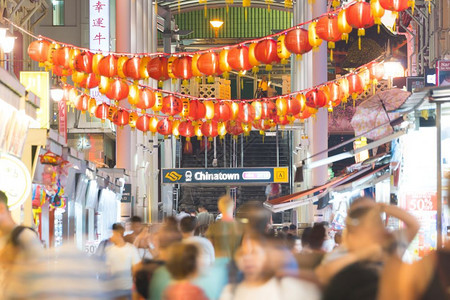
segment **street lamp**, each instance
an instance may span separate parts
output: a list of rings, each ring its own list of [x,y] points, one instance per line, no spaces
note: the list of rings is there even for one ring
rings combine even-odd
[[[1,45],[4,53],[10,53],[14,48],[15,41],[16,37],[8,35],[1,40]]]
[[[215,31],[215,36],[217,39],[218,35],[218,31],[222,26],[224,22],[220,20],[216,19],[210,21],[210,25],[212,26]]]
[[[64,96],[64,92],[62,88],[58,87],[54,87],[50,89],[50,95],[53,100],[53,101],[58,102],[62,100]]]

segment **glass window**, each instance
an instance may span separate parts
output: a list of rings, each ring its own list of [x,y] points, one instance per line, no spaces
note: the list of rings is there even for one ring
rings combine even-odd
[[[52,0],[53,14],[53,26],[64,26],[64,0]]]

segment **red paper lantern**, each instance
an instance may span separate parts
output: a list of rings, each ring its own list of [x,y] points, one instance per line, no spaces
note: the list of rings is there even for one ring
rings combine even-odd
[[[113,123],[121,128],[124,126],[129,124],[129,112],[125,110],[119,109],[115,114],[113,118]]]
[[[248,103],[240,103],[239,105],[238,120],[243,123],[252,123],[255,118],[255,113],[254,109],[252,105]]]
[[[209,140],[211,140],[218,135],[218,125],[217,121],[213,120],[205,122],[204,122],[201,127],[201,130],[204,136],[208,137]]]
[[[317,88],[314,89],[309,91],[305,94],[306,100],[306,105],[313,108],[318,108],[323,107],[327,105],[327,97],[325,93],[321,90]]]
[[[259,120],[255,120],[253,123],[253,127],[259,130],[261,135],[264,135],[264,131],[269,130],[271,127],[271,122],[268,120],[261,119]]]
[[[358,28],[358,45],[361,50],[361,36],[365,36],[365,28],[368,28],[374,25],[374,17],[373,17],[370,3],[364,2],[360,0],[346,8],[346,19],[349,25],[354,28]]]
[[[75,102],[75,108],[83,113],[84,113],[88,110],[88,106],[90,97],[84,94],[81,94],[77,96]]]
[[[178,58],[173,62],[172,69],[175,76],[176,77],[180,79],[187,80],[191,78],[192,76],[192,58],[189,56],[184,56]]]
[[[75,59],[75,68],[78,72],[91,73],[92,73],[92,61],[93,55],[91,52],[87,51],[82,51]]]
[[[329,101],[331,101],[333,107],[334,107],[340,104],[344,95],[340,87],[337,83],[333,82],[329,82],[327,86],[328,90],[328,95]]]
[[[260,64],[260,63],[256,58],[255,53],[255,49],[257,45],[257,43],[251,43],[249,47],[249,54],[248,56],[250,65],[252,66],[252,70],[254,73],[258,72],[258,67]]]
[[[92,70],[94,74],[99,75],[100,75],[99,68],[100,61],[105,57],[100,53],[98,53],[94,55],[92,61]]]
[[[73,73],[71,69],[66,69],[61,66],[53,66],[52,71],[53,74],[57,76],[71,76]]]
[[[93,73],[89,73],[86,78],[79,83],[81,87],[88,89],[90,89],[94,88],[98,86],[100,81],[98,77]]]
[[[316,111],[316,110],[310,107],[307,107],[297,115],[296,114],[296,118],[303,120],[308,118],[313,115]]]
[[[172,132],[172,121],[167,118],[164,118],[160,120],[157,125],[157,132],[162,135],[167,136],[171,134]]]
[[[147,115],[143,115],[139,117],[136,122],[136,128],[141,131],[145,133],[145,132],[149,131],[150,127],[150,117],[147,116]]]
[[[322,17],[318,20],[316,27],[316,32],[319,37],[320,38],[328,42],[328,48],[332,50],[330,50],[330,60],[333,61],[333,50],[335,47],[335,43],[341,39],[341,33],[338,28],[338,19],[337,15],[330,14]]]
[[[168,79],[169,79],[168,71],[167,69],[168,59],[165,57],[155,57],[148,62],[147,66],[147,70],[150,77],[156,80],[160,81],[164,81]]]
[[[180,135],[186,137],[186,140],[189,141],[191,137],[195,136],[195,131],[192,121],[186,120],[188,121],[185,121],[181,122],[178,128]]]
[[[249,61],[249,51],[248,47],[244,46],[240,46],[242,47],[236,47],[229,50],[227,59],[229,64],[231,68],[235,70],[240,71],[248,70],[252,68],[252,66]]]
[[[229,73],[232,69],[228,62],[228,57],[229,51],[228,49],[224,49],[220,52],[219,57],[219,68],[224,74],[226,78],[228,73],[228,71]]]
[[[370,74],[370,76],[371,80],[375,80],[378,81],[382,79],[385,73],[384,63],[380,63],[374,62],[375,63],[371,63],[368,67]]]
[[[51,43],[45,40],[39,40],[31,42],[27,50],[29,57],[35,61],[42,63],[46,61],[48,56],[49,46],[50,48]]]
[[[286,114],[289,116],[297,115],[300,111],[301,109],[301,105],[299,100],[295,97],[292,97],[288,99],[286,103],[287,109]]]
[[[358,95],[364,91],[364,83],[363,79],[359,74],[353,73],[354,74],[350,74],[347,78],[349,85],[349,94],[351,94],[353,99],[356,99]]]
[[[172,95],[170,95],[163,98],[163,106],[161,111],[165,114],[171,116],[178,114],[182,111],[183,105],[181,99],[176,97]]]
[[[229,105],[224,102],[219,102],[214,104],[214,120],[218,121],[219,122],[224,122],[229,120],[231,116],[231,109]]]
[[[409,0],[379,0],[379,4],[380,4],[382,8],[395,12],[399,12],[405,10],[409,7],[410,7],[411,1]]]
[[[132,130],[134,130],[136,127],[139,116],[136,112],[131,112],[129,115],[129,125]]]
[[[136,107],[142,110],[142,113],[145,113],[145,110],[148,109],[152,108],[154,105],[156,100],[154,92],[148,89],[143,88],[139,90],[139,99],[137,105],[136,103]]]
[[[138,57],[134,57],[132,58],[127,60],[124,66],[124,74],[128,77],[133,79],[134,80],[140,80],[141,78],[139,70],[140,66],[140,58]]]
[[[228,133],[236,137],[244,132],[242,126],[241,122],[237,121],[228,121],[227,124],[226,129]]]
[[[126,78],[127,77],[126,72],[126,64],[129,59],[129,58],[125,56],[122,56],[118,58],[117,63],[117,72],[118,76],[122,78]]]
[[[204,104],[201,102],[197,100],[191,100],[190,102],[189,119],[195,121],[195,120],[199,120],[205,118],[206,113],[206,109]]]
[[[261,120],[262,119],[272,119],[277,115],[277,111],[275,103],[272,101],[264,101],[262,104]]]
[[[261,41],[256,45],[255,50],[255,56],[258,61],[264,64],[269,65],[273,62],[277,61],[279,59],[277,55],[277,42],[271,39],[267,39],[262,41]]]
[[[304,29],[300,28],[299,28],[292,30],[287,33],[284,42],[287,49],[287,50],[295,54],[300,55],[301,55],[308,52],[312,50],[312,46],[309,43],[308,35],[308,31]]]
[[[69,69],[70,67],[69,63],[70,61],[70,48],[66,47],[63,47],[56,50],[54,58],[55,62],[55,65],[60,66],[65,69]]]
[[[288,118],[287,117],[277,116],[276,116],[274,120],[274,123],[282,126],[288,125],[290,122]]]
[[[100,75],[108,77],[112,77],[117,76],[117,57],[113,55],[109,55],[107,56],[102,58],[99,63],[98,66],[98,70]]]
[[[107,119],[109,108],[111,106],[107,105],[109,104],[103,103],[99,105],[98,105],[95,112],[95,117],[99,119],[103,122]]]
[[[123,80],[119,79],[116,79],[110,84],[109,89],[106,94],[108,98],[113,100],[120,101],[126,98],[127,98],[129,92],[129,88],[127,83]]]
[[[219,64],[219,57],[216,53],[212,52],[209,52],[201,54],[197,62],[197,66],[199,70],[199,71],[207,76],[216,76],[220,73]]]

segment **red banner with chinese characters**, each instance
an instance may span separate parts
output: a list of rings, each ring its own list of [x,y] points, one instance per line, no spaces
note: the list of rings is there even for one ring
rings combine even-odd
[[[64,140],[67,145],[67,111],[66,102],[65,100],[61,100],[58,104],[59,118],[59,134],[64,137]]]

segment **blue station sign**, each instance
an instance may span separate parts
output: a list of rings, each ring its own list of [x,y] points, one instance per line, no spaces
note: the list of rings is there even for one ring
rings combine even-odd
[[[167,184],[238,184],[251,184],[258,183],[262,184],[273,183],[288,183],[288,167],[267,167],[263,168],[215,168],[199,169],[195,168],[191,169],[184,168],[174,169],[162,169],[162,183]]]

